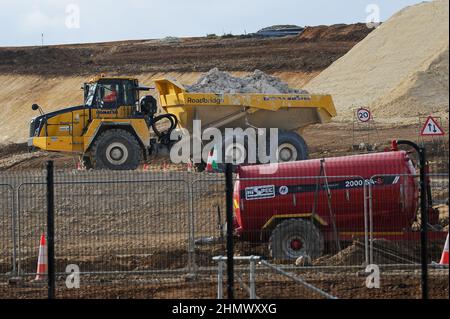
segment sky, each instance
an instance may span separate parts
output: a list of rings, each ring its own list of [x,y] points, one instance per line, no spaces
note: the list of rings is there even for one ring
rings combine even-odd
[[[379,21],[385,21],[397,11],[407,6],[422,2],[417,0],[347,0],[343,1],[331,0],[181,0],[124,0],[0,0],[0,46],[18,46],[41,45],[43,32],[44,45],[75,43],[100,42],[120,40],[163,38],[169,36],[177,37],[198,36],[213,34],[221,35],[227,33],[239,34],[255,32],[264,27],[277,24],[293,24],[303,26],[326,24],[364,22],[379,17]]]

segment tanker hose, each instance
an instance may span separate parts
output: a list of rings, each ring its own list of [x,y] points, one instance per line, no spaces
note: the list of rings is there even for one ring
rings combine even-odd
[[[151,123],[151,127],[155,133],[158,137],[160,143],[167,145],[170,144],[170,136],[172,131],[176,128],[178,124],[178,120],[176,116],[174,114],[168,113],[166,114],[162,114],[152,118]],[[157,128],[157,123],[164,119],[165,119],[169,120],[170,124],[169,128],[165,130],[161,130]]]

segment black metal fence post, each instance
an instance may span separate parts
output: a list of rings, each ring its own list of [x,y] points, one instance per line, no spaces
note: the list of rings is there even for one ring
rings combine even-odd
[[[420,198],[421,202],[421,250],[422,272],[422,299],[428,299],[428,261],[427,263],[428,255],[428,242],[427,238],[428,216],[427,193],[428,189],[427,185],[426,168],[426,152],[424,147],[420,147],[419,155],[420,157],[420,180],[421,194]]]
[[[428,242],[427,237],[428,225],[428,213],[427,194],[428,190],[426,172],[426,151],[424,147],[420,147],[416,144],[410,141],[404,140],[398,140],[397,143],[399,145],[401,144],[408,145],[414,148],[418,154],[419,158],[420,180],[420,200],[421,222],[421,279],[422,295],[422,299],[428,299]]]
[[[54,244],[54,174],[53,176],[54,170],[53,161],[48,161],[46,166],[47,172],[46,182],[47,186],[47,190],[46,194],[47,200],[47,234],[48,274],[48,299],[55,299],[55,267]]]
[[[233,231],[233,174],[232,176],[233,166],[230,162],[225,165],[226,189],[226,209],[227,231],[226,237],[227,239],[227,296],[229,300],[234,299],[234,260],[233,258],[234,254]]]

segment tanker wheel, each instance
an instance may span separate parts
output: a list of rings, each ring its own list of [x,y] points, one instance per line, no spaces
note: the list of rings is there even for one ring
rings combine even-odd
[[[291,260],[296,259],[301,256],[308,256],[312,259],[318,258],[322,255],[324,248],[324,239],[321,232],[311,221],[302,219],[289,219],[278,224],[272,232],[269,242],[269,248],[271,255],[274,259],[287,260]]]
[[[279,131],[278,136],[278,146],[276,156],[278,162],[287,162],[300,160],[304,160],[308,158],[308,151],[307,144],[301,136],[295,132],[285,131]]]
[[[132,134],[125,130],[119,129],[111,129],[102,133],[95,141],[92,147],[93,161],[93,165],[94,169],[125,170],[133,170],[137,168],[140,162],[142,154],[141,148],[138,141]]]

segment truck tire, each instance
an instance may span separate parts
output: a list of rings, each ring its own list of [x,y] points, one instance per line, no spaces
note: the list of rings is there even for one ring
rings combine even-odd
[[[287,162],[301,160],[306,160],[308,157],[308,151],[307,144],[301,136],[295,132],[287,131],[279,131],[278,135],[278,139],[277,162]]]
[[[308,256],[312,259],[318,258],[322,255],[324,248],[324,240],[323,235],[319,229],[310,220],[300,219],[289,219],[278,224],[272,232],[269,242],[269,250],[272,258],[283,260],[294,260],[302,256]]]
[[[201,172],[205,171],[206,167],[206,163],[203,162],[203,161],[200,163],[198,163],[194,165],[195,167],[195,171],[197,172]]]
[[[80,162],[83,169],[88,170],[93,169],[91,160],[89,156],[82,156]]]
[[[125,130],[119,129],[111,129],[102,133],[95,141],[92,147],[92,162],[94,169],[125,170],[135,170],[139,165],[142,155],[142,151],[138,141],[135,136]]]
[[[233,162],[232,165],[233,172],[237,172],[239,165],[244,165],[248,163],[247,141],[244,141],[244,144],[234,141],[227,145],[224,135],[222,142],[222,152],[221,150],[222,155],[220,159],[218,159],[217,168],[217,172],[225,172],[226,162],[226,154],[233,155],[237,155],[238,158],[240,158],[241,163],[237,164]],[[234,156],[232,160],[235,160]]]
[[[224,136],[223,140],[222,141],[222,163],[226,162],[227,155],[232,156],[234,162],[235,161],[240,161],[238,165],[247,163],[248,159],[248,154],[247,147],[248,141],[246,140],[242,143],[233,140],[232,142],[227,145],[227,141]],[[235,164],[233,161],[233,165],[236,165]]]

